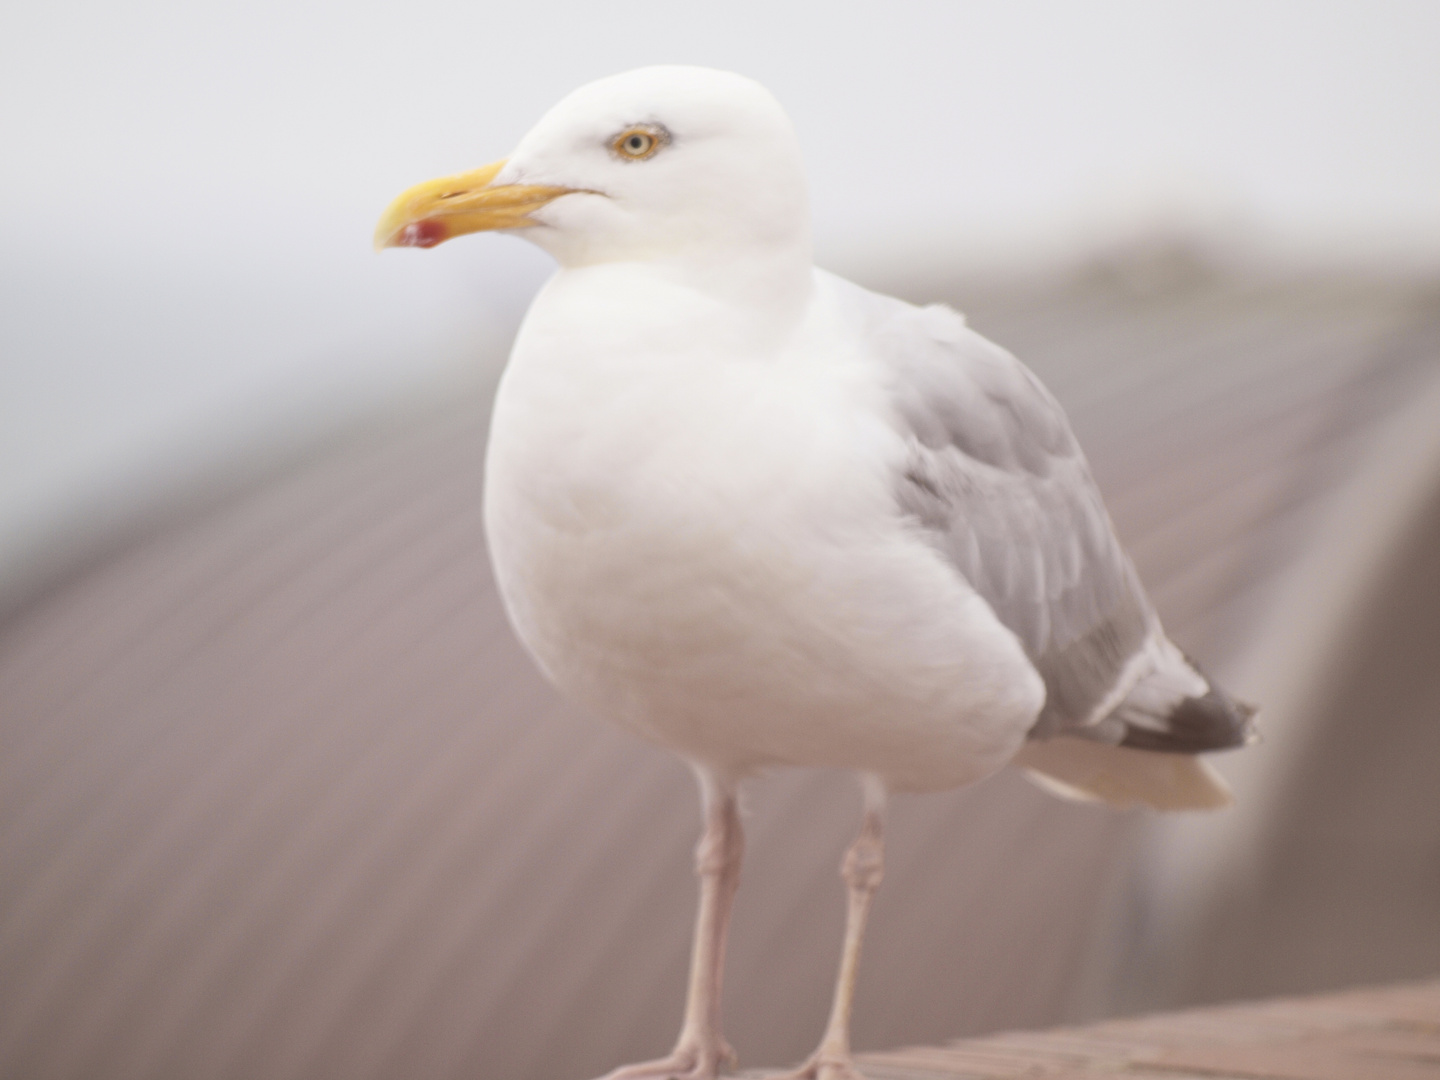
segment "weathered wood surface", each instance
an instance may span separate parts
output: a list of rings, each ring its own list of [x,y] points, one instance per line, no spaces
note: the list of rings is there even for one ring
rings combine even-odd
[[[1016,1032],[861,1056],[861,1067],[868,1080],[1076,1080],[1105,1077],[1120,1080],[1440,1080],[1440,985],[1440,981],[1350,991],[1336,994],[1226,1005],[1038,1032]],[[779,1074],[755,1072],[747,1075],[759,1077]]]

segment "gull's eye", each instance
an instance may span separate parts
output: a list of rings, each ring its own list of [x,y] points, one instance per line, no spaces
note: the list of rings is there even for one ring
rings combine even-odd
[[[667,140],[665,130],[646,126],[629,128],[622,132],[613,139],[611,145],[612,150],[624,160],[644,160],[654,155]]]

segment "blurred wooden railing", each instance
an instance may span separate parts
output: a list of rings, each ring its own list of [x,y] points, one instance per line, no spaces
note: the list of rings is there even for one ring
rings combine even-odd
[[[867,1080],[1083,1080],[1405,1080],[1440,1079],[1440,985],[1440,981],[1214,1007],[1038,1032],[1015,1032],[863,1056],[860,1063]],[[756,1072],[755,1078],[777,1074]]]

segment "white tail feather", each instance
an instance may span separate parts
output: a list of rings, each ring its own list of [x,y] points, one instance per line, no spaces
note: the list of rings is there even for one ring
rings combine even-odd
[[[1142,804],[1161,810],[1210,810],[1230,805],[1232,798],[1228,785],[1202,760],[1192,755],[1167,753],[1113,746],[1085,739],[1061,736],[1047,740],[1027,742],[1012,761],[1042,788],[1059,797],[1089,801],[1102,801],[1121,807]]]

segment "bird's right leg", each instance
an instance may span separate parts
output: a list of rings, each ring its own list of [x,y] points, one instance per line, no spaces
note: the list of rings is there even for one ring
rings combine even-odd
[[[854,1064],[850,1047],[850,1020],[861,946],[872,898],[883,877],[883,820],[886,797],[884,785],[877,776],[863,776],[864,810],[861,830],[843,860],[842,875],[848,886],[848,907],[844,942],[830,1020],[819,1047],[799,1069],[776,1080],[865,1080]]]
[[[667,1058],[617,1069],[604,1080],[715,1080],[722,1068],[732,1067],[736,1056],[721,1035],[721,993],[725,943],[733,900],[738,886],[744,845],[734,781],[697,767],[701,790],[705,827],[696,850],[696,868],[700,883],[700,896],[684,1019],[675,1048]]]

